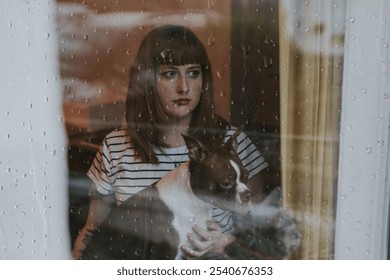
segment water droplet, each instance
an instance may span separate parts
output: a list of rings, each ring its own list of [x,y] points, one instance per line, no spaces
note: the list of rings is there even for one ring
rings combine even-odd
[[[213,0],[209,0],[208,3],[208,9],[212,9],[216,6],[215,5]]]
[[[211,46],[210,47],[215,45],[216,37],[215,39],[215,35],[213,32],[207,39],[207,46]]]
[[[365,151],[366,151],[367,154],[371,154],[373,152],[373,148],[371,147],[366,147]]]

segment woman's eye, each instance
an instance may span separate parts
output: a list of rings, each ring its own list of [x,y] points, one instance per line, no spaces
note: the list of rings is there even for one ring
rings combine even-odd
[[[172,70],[169,70],[161,72],[161,75],[164,77],[169,79],[175,77],[176,75],[176,71]]]
[[[193,70],[189,71],[187,75],[192,78],[196,78],[200,75],[201,71],[199,70]]]

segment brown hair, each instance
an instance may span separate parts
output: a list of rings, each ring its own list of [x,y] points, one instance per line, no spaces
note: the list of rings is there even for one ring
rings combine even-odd
[[[197,107],[193,112],[188,135],[198,138],[202,142],[212,147],[222,145],[228,123],[214,112],[215,108],[212,98],[213,90],[213,80],[211,66],[206,50],[201,42],[192,31],[185,27],[173,25],[165,25],[154,29],[146,36],[142,42],[130,72],[128,93],[126,103],[126,113],[127,129],[137,156],[144,162],[159,163],[153,148],[160,149],[167,145],[162,141],[161,129],[164,125],[165,116],[156,93],[155,79],[159,66],[165,65],[201,64],[203,83],[201,98]]]

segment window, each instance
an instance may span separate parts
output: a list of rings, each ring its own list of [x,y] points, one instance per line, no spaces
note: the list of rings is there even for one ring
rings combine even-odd
[[[70,249],[79,230],[83,226],[88,209],[89,180],[86,173],[104,136],[111,130],[123,125],[129,69],[142,38],[154,26],[166,23],[183,24],[191,28],[204,43],[211,60],[215,84],[215,99],[218,112],[235,125],[242,125],[268,162],[268,184],[282,186],[284,204],[297,219],[302,236],[301,248],[290,258],[303,259],[389,259],[389,220],[388,143],[390,103],[389,73],[389,23],[387,17],[390,7],[387,1],[379,0],[374,6],[366,1],[275,0],[247,1],[165,1],[163,8],[159,1],[72,1],[58,0],[45,6],[38,6],[28,2],[0,4],[1,28],[8,42],[0,48],[2,60],[0,89],[8,99],[0,104],[0,120],[3,134],[1,138],[0,173],[3,179],[0,183],[0,259],[47,259],[70,258]],[[69,216],[70,224],[64,222]]]

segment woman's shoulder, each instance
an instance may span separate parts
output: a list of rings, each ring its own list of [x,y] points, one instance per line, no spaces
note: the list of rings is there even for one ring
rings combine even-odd
[[[105,136],[104,141],[107,145],[112,145],[129,143],[131,142],[128,134],[126,128],[118,128],[110,132]]]
[[[234,126],[230,126],[226,128],[225,141],[226,141],[232,136],[239,130],[239,128]],[[237,136],[237,140],[239,141],[247,137],[245,133],[246,132],[241,131],[239,135]]]
[[[127,129],[123,127],[120,127],[110,132],[106,135],[106,138],[121,137],[127,136],[128,135],[127,130]]]
[[[236,127],[231,125],[227,127],[226,130],[226,137],[230,137],[239,129]]]
[[[249,147],[252,149],[256,149],[256,147],[253,142],[251,137],[250,134],[248,136],[248,132],[245,132],[244,129],[232,126],[228,128],[227,129],[224,141],[226,142],[231,137],[238,131],[240,131],[240,132],[237,136],[236,140],[238,144],[240,152],[241,151],[246,149]]]

